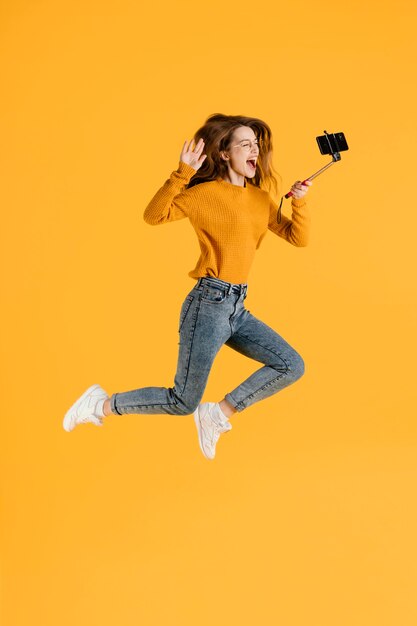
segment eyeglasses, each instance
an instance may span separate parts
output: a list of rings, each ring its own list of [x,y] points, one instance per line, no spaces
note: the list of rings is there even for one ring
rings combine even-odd
[[[244,140],[238,144],[237,144],[231,147],[239,147],[243,148],[246,152],[250,152],[253,143],[259,150],[259,145],[260,145],[257,139],[253,141],[253,142],[248,140]]]

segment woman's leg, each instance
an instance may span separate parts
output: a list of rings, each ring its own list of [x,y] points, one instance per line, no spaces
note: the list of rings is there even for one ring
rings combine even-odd
[[[202,397],[213,361],[220,348],[230,335],[229,314],[228,307],[202,301],[199,290],[195,287],[185,299],[180,312],[179,329],[180,341],[177,368],[173,387],[145,387],[123,393],[114,393],[107,403],[106,409],[110,408],[112,413],[119,414],[165,414],[188,415],[196,409]]]
[[[234,333],[225,344],[244,355],[264,364],[264,366],[256,371],[236,388],[225,396],[225,400],[237,410],[241,411],[251,405],[280,391],[300,378],[305,372],[303,359],[280,335],[264,323],[255,317],[244,308],[236,322]]]

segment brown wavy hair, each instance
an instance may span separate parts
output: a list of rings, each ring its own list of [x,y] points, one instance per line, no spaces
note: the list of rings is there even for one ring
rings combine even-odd
[[[247,126],[253,130],[259,142],[259,152],[255,176],[247,180],[247,184],[251,184],[258,187],[279,195],[277,176],[282,184],[282,178],[273,166],[272,161],[273,146],[271,129],[267,123],[257,118],[238,115],[226,115],[218,113],[209,116],[203,126],[198,129],[193,137],[196,145],[201,137],[204,141],[203,154],[207,155],[202,165],[188,183],[187,188],[205,182],[214,180],[219,176],[224,179],[228,172],[228,165],[221,157],[221,151],[228,151],[231,147],[233,133],[238,127]]]

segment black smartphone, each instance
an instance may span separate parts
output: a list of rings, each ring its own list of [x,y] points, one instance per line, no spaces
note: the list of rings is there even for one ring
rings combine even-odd
[[[316,138],[321,154],[332,154],[347,150],[348,150],[348,145],[343,132],[329,134],[325,131],[323,131],[327,134],[320,136],[316,137]]]

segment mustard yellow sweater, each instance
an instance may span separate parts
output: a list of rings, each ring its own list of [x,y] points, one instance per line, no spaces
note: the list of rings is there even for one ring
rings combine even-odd
[[[244,187],[232,184],[219,177],[215,180],[198,184],[188,189],[184,189],[197,170],[180,160],[178,169],[171,174],[149,203],[144,212],[144,219],[148,224],[155,225],[188,217],[198,237],[201,253],[195,268],[188,275],[195,279],[205,276],[215,277],[228,282],[237,284],[247,282],[249,272],[255,253],[268,229],[291,244],[297,246],[307,246],[310,224],[310,217],[305,198],[298,199],[292,198],[292,220],[281,215],[281,223],[277,222],[278,205],[274,203],[268,192],[246,182]]]

